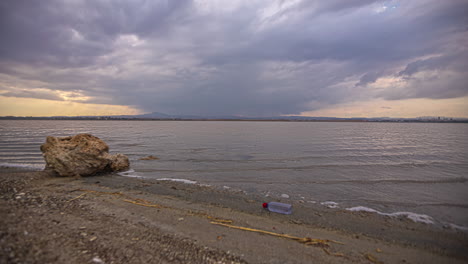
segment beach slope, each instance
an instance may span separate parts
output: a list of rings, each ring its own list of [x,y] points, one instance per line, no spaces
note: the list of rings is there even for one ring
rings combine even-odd
[[[224,191],[210,187],[171,182],[153,181],[110,175],[82,178],[56,178],[43,172],[31,172],[2,168],[0,175],[0,263],[466,263],[467,234],[450,230],[437,230],[420,223],[361,213],[315,210],[295,205],[295,213],[290,216],[274,214],[261,209],[260,197],[250,197],[240,193]]]

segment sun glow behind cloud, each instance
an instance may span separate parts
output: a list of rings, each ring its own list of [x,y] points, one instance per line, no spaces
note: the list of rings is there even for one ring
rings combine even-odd
[[[431,99],[418,99],[394,100],[385,100],[381,99],[375,100],[351,102],[325,107],[319,110],[300,113],[303,116],[334,117],[350,118],[353,117],[384,117],[407,118],[413,118],[427,116],[461,117],[466,118],[468,111],[468,97],[462,97],[464,98],[441,99],[437,100]]]
[[[96,116],[119,115],[123,115],[142,114],[140,110],[127,106],[118,105],[96,104],[88,104],[70,101],[61,101],[27,98],[17,98],[0,96],[0,115],[5,116],[30,116],[34,117],[47,116]]]

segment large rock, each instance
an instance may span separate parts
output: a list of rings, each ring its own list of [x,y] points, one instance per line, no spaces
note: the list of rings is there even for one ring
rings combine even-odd
[[[52,170],[56,172],[61,176],[89,176],[104,172],[121,171],[129,169],[129,160],[125,155],[121,154],[112,155],[108,153],[109,149],[108,145],[100,139],[90,134],[78,134],[78,135],[66,137],[47,137],[45,144],[41,145],[41,149],[46,163],[46,170]]]

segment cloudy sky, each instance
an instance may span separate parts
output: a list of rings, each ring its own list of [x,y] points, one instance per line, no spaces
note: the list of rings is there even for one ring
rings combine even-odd
[[[392,116],[397,117],[437,116],[468,117],[468,0],[408,0],[404,1],[342,0],[244,0],[163,0],[1,0],[0,8],[0,115],[36,116],[47,115],[85,115],[132,114],[154,112],[173,114],[262,116],[293,115],[356,117]]]

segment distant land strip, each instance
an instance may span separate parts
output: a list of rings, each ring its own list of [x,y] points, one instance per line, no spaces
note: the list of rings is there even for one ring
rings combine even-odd
[[[130,121],[240,121],[263,122],[388,122],[411,123],[468,123],[468,119],[462,118],[382,118],[337,118],[333,117],[329,118],[323,117],[286,117],[264,118],[221,118],[199,117],[190,118],[172,117],[156,118],[132,116],[63,116],[41,117],[36,117],[26,116],[22,117],[14,116],[1,116],[0,120],[99,120]]]

